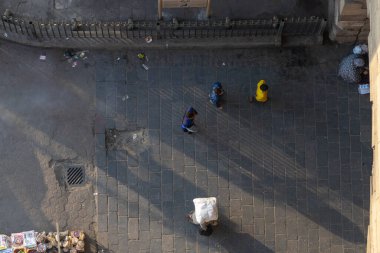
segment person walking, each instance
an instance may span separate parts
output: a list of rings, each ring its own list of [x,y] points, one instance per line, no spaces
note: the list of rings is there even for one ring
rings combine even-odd
[[[217,199],[214,197],[209,197],[207,198],[197,198],[193,199],[194,206],[194,210],[187,214],[187,218],[190,223],[201,226],[199,232],[201,235],[210,236],[213,231],[212,226],[218,226],[218,216]]]
[[[221,101],[221,97],[224,93],[224,91],[220,82],[217,82],[213,83],[211,91],[209,95],[210,102],[215,105],[216,105],[218,109],[222,109]]]
[[[258,102],[263,103],[267,102],[268,98],[268,89],[269,89],[268,85],[267,85],[265,80],[260,80],[257,85],[257,87],[255,97],[251,96],[249,98],[249,102],[251,103],[255,100]]]
[[[188,133],[190,134],[194,132],[196,132],[197,131],[191,128],[194,126],[195,126],[194,120],[196,115],[198,114],[196,110],[192,107],[189,107],[185,113],[183,117],[183,118],[182,122],[181,127],[183,131]]]

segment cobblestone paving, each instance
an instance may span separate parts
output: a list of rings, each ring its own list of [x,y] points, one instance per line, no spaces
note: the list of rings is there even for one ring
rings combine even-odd
[[[97,55],[96,103],[97,109],[96,128],[98,243],[112,252],[263,252],[365,252],[369,202],[369,180],[371,165],[371,113],[369,97],[359,95],[356,87],[344,83],[336,78],[337,65],[342,56],[349,52],[349,48],[326,46],[306,49],[261,49],[251,50],[188,52],[171,51],[147,52],[149,71],[144,70],[135,58],[137,52],[129,51],[127,57],[117,61],[118,52]],[[209,238],[200,236],[196,227],[185,220],[185,214],[193,208],[192,198],[216,195],[219,201],[220,225]],[[145,148],[135,152],[132,144],[129,150],[105,150],[105,128],[129,129],[134,128],[144,129],[148,135]],[[200,112],[196,120],[201,131],[192,135],[184,134],[179,127],[185,109],[191,105]],[[208,102],[207,96],[211,83],[220,80],[226,89],[224,109],[219,111]],[[268,81],[270,100],[265,104],[249,104],[248,98],[257,82],[264,77]]]

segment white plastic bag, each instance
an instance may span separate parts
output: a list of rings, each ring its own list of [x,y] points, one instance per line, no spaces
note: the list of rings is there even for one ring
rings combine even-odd
[[[216,221],[218,218],[217,201],[215,197],[210,197],[208,198],[199,198],[193,199],[194,204],[195,208],[195,215],[196,221],[200,224],[211,221]]]
[[[356,45],[353,49],[353,53],[357,55],[363,55],[368,53],[368,46],[365,44],[358,44],[360,45]]]
[[[359,84],[358,89],[359,94],[366,94],[370,93],[370,91],[369,84]]]

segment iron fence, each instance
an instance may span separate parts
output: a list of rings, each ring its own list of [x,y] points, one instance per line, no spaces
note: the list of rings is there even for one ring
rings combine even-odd
[[[27,20],[22,18],[2,16],[1,19],[0,29],[7,33],[9,33],[26,36],[30,39],[35,40],[66,39],[72,38],[76,39],[95,38],[112,38],[127,39],[131,40],[145,38],[150,35],[154,39],[188,39],[211,38],[244,37],[264,37],[268,36],[273,37],[280,41],[282,36],[303,35],[307,36],[322,35],[326,24],[326,20],[318,17],[278,19],[262,20],[231,20],[227,18],[223,20],[195,21],[178,21],[174,18],[172,22],[166,21],[135,21],[131,20],[118,22],[92,22],[72,21],[68,22],[62,21],[49,21]]]
[[[315,17],[303,18],[297,17],[299,18],[288,18],[286,19],[284,28],[282,32],[282,35],[287,36],[292,36],[301,35],[305,36],[312,35],[322,35],[325,29],[327,22],[327,20],[321,18]]]

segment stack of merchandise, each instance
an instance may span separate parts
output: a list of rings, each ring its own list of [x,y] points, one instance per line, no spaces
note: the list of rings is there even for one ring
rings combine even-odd
[[[39,233],[32,230],[33,231],[29,231],[18,233],[12,233],[10,237],[6,235],[0,235],[0,253],[45,253],[54,253],[58,252],[58,247],[61,247],[62,252],[69,253],[75,253],[84,252],[84,244],[85,234],[81,231],[65,231],[58,234],[55,232],[48,232],[50,233],[43,232]]]

